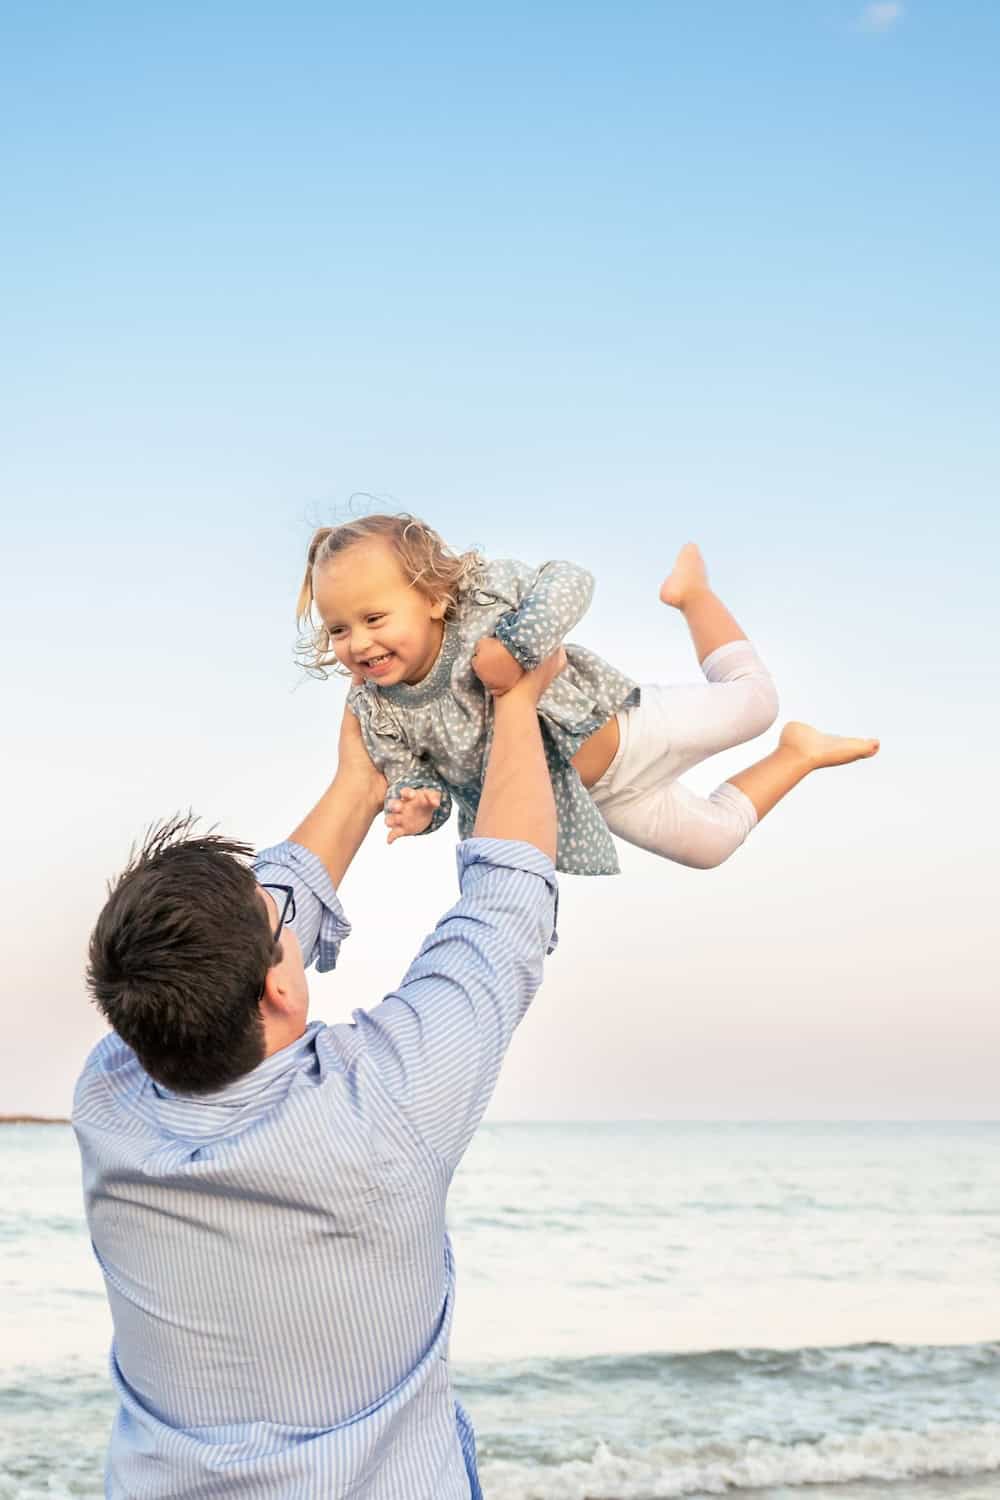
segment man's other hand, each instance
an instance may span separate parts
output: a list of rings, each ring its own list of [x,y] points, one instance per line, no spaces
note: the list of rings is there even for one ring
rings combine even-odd
[[[536,705],[554,680],[564,669],[567,663],[566,651],[563,646],[559,646],[534,670],[522,673],[522,677],[512,690],[531,699]]]
[[[346,778],[357,785],[359,798],[378,808],[384,801],[387,790],[387,780],[372,763],[364,743],[359,721],[355,714],[345,705],[343,713],[338,748],[338,778]]]

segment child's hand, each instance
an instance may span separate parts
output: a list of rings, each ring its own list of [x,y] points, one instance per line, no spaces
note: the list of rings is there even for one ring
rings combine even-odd
[[[524,670],[504,645],[494,636],[480,638],[472,659],[473,668],[486,689],[494,696],[500,696],[514,687],[524,674]]]
[[[431,788],[418,788],[405,787],[401,790],[400,797],[389,804],[385,821],[390,830],[387,841],[390,844],[400,837],[420,834],[426,831],[432,820],[434,812],[441,803],[441,792]]]

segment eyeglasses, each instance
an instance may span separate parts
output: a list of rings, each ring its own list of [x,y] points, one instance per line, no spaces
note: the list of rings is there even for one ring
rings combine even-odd
[[[276,943],[286,922],[294,921],[296,913],[293,887],[285,885],[260,883],[260,889],[269,891],[282,893],[283,901],[279,902],[275,896],[275,904],[279,912],[279,918],[277,927],[272,935]]]

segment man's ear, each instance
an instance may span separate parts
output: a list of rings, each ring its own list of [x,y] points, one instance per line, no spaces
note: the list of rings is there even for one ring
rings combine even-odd
[[[262,1013],[283,1016],[293,1008],[294,1000],[291,991],[286,984],[281,964],[269,968],[265,977],[263,993],[260,1002]]]

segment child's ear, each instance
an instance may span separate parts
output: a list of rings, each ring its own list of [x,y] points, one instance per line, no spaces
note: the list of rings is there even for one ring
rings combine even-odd
[[[430,618],[434,620],[443,620],[447,609],[448,603],[447,599],[438,599],[433,601],[431,607]]]

